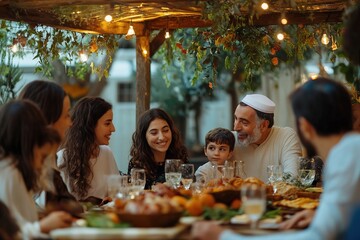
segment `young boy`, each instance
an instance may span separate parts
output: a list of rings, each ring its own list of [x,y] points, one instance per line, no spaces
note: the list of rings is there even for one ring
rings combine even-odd
[[[213,169],[212,164],[220,165],[224,165],[225,161],[229,159],[232,155],[234,150],[235,138],[233,134],[230,130],[222,128],[216,128],[211,130],[206,134],[205,139],[205,143],[204,152],[207,157],[209,161],[198,168],[195,173],[196,179],[203,178],[208,182],[213,176]]]

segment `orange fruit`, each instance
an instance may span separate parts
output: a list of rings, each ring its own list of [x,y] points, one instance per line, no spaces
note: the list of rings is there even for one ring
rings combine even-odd
[[[108,212],[110,213],[106,213],[107,218],[108,218],[114,223],[120,223],[120,220],[117,214],[116,213]]]
[[[213,207],[216,202],[214,197],[211,194],[205,193],[201,194],[200,194],[198,198],[199,198],[200,203],[204,206],[209,207]]]
[[[114,204],[116,208],[121,209],[125,206],[125,201],[121,199],[117,198],[114,199]]]
[[[177,196],[172,197],[171,200],[171,201],[177,205],[178,205],[183,208],[185,208],[187,201],[188,200],[184,197],[176,195]]]
[[[239,209],[241,207],[241,203],[242,203],[240,199],[234,199],[231,204],[230,207],[232,209]]]
[[[192,195],[192,190],[190,189],[187,190],[183,188],[179,190],[180,194],[184,196],[191,197]]]
[[[187,212],[192,216],[198,216],[202,214],[203,210],[203,208],[201,203],[198,199],[194,198],[191,198],[193,199],[188,200],[185,207],[186,207]]]
[[[215,203],[213,207],[214,208],[227,210],[227,206],[223,203]]]

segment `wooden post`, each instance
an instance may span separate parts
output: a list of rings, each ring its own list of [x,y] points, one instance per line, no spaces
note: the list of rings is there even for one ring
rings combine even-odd
[[[141,114],[150,108],[150,88],[151,84],[150,61],[150,30],[145,30],[143,35],[137,36],[136,41],[136,120],[137,122]]]

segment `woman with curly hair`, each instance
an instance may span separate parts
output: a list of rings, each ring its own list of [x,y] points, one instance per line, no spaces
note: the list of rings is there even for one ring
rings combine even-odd
[[[70,192],[80,201],[91,201],[97,204],[101,203],[102,199],[107,196],[107,189],[106,176],[113,174],[120,174],[112,152],[108,146],[111,134],[116,130],[113,124],[113,113],[111,104],[107,102],[103,99],[98,97],[85,97],[78,101],[74,107],[71,114],[72,125],[68,131],[63,145],[63,149],[58,152],[58,165],[62,176]]]
[[[131,158],[128,167],[128,173],[130,174],[132,168],[144,168],[146,172],[146,182],[145,189],[151,189],[152,185],[158,182],[165,182],[165,174],[164,167],[165,159],[180,159],[184,162],[188,162],[188,157],[186,148],[181,141],[180,134],[171,117],[163,110],[158,108],[154,108],[143,113],[138,122],[136,130],[132,137],[132,145],[130,151]]]

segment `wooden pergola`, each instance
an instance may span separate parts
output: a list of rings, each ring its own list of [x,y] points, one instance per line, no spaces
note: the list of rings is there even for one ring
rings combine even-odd
[[[193,1],[167,0],[55,0],[0,0],[0,19],[24,22],[33,25],[40,24],[57,28],[87,33],[116,34],[126,34],[129,28],[130,22],[133,26],[136,34],[136,62],[137,66],[136,79],[136,117],[149,108],[150,104],[150,59],[164,41],[165,29],[172,30],[182,28],[207,27],[211,26],[213,22],[203,19],[202,14],[204,5],[207,1],[201,0]],[[294,0],[296,7],[292,6],[291,1],[268,0],[271,9],[254,18],[253,25],[278,25],[282,13],[286,12],[288,24],[314,24],[328,22],[338,22],[342,21],[343,12],[349,2],[345,0]],[[114,18],[111,22],[105,22],[104,17],[109,14]],[[154,30],[158,31],[157,36],[151,39],[150,34]],[[246,14],[248,10],[240,7],[240,11]]]

